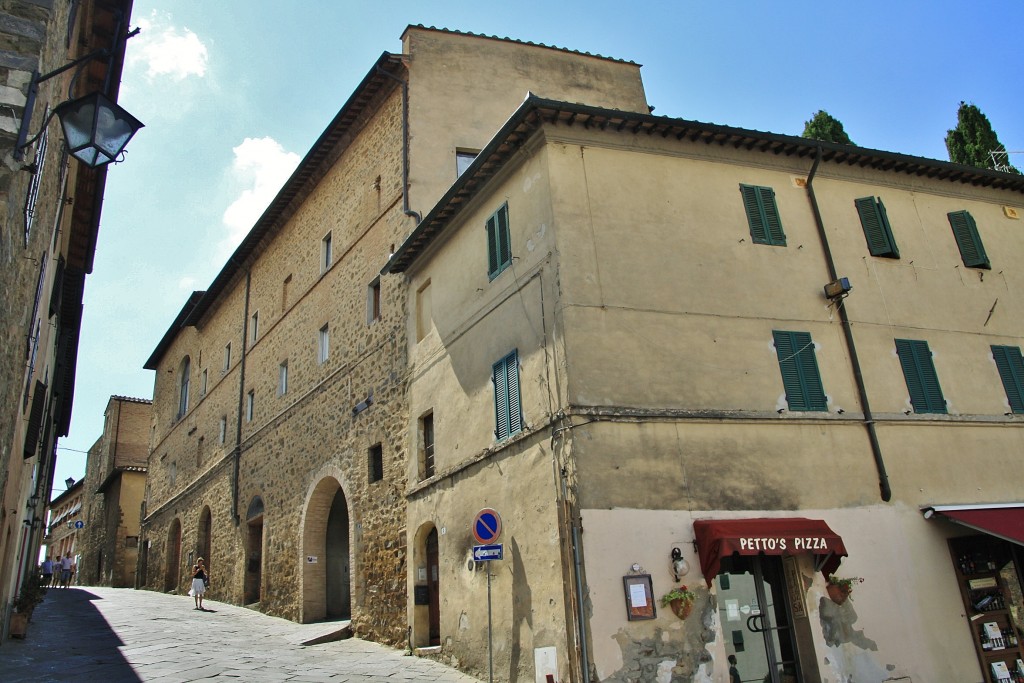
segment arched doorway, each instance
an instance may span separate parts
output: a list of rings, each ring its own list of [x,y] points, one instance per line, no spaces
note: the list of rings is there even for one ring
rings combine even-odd
[[[351,619],[351,547],[350,543],[351,523],[347,501],[342,486],[335,477],[326,477],[319,481],[310,496],[304,520],[303,539],[303,622],[308,623],[328,618],[337,619]]]
[[[198,557],[203,557],[207,568],[212,570],[211,545],[212,521],[212,515],[209,506],[204,506],[200,515],[198,528],[196,552]]]
[[[412,593],[414,597],[413,614],[413,641],[416,646],[440,645],[441,641],[440,619],[439,544],[437,528],[430,522],[420,527],[416,535],[416,560],[414,564],[414,585]]]
[[[244,584],[244,604],[253,604],[261,601],[262,584],[262,560],[264,507],[262,499],[255,495],[250,504],[246,516],[248,532],[246,543],[246,568]]]
[[[168,532],[165,555],[166,559],[164,588],[165,592],[176,590],[179,586],[180,572],[181,548],[182,533],[180,520],[176,518],[171,522]]]

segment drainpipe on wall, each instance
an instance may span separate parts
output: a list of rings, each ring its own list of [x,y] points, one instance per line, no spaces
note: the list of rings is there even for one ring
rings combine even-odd
[[[879,481],[881,500],[887,502],[891,499],[892,494],[870,406],[849,318],[844,306],[836,306],[850,358],[859,398],[863,410],[864,418],[863,422],[867,430]],[[820,211],[813,188],[813,180],[822,157],[822,148],[819,143],[816,150],[815,160],[808,175],[806,186],[815,221],[825,255],[830,281],[835,281],[838,277]]]
[[[240,525],[239,504],[239,479],[243,407],[245,399],[245,371],[247,351],[248,327],[251,285],[251,269],[246,269],[246,276],[242,332],[239,367],[239,388],[236,421],[236,434],[232,457],[232,478],[231,482],[232,502],[232,518],[236,527]]]
[[[582,572],[579,547],[580,543],[576,512],[574,505],[568,504],[567,509],[570,515],[568,521],[571,529],[573,566],[573,581],[575,585],[578,630],[576,634],[580,651],[580,667],[583,683],[589,683],[589,655],[587,645],[586,619],[582,583]],[[555,462],[555,468],[558,473],[561,490],[562,501],[568,503],[568,494],[566,480],[566,472]]]
[[[403,211],[405,215],[413,217],[418,224],[421,220],[420,214],[410,209],[408,196],[409,172],[409,118],[408,95],[408,83],[381,68],[380,66],[375,66],[376,71],[381,74],[396,81],[401,85],[402,93],[402,131],[403,145],[402,162],[403,166],[402,177]]]

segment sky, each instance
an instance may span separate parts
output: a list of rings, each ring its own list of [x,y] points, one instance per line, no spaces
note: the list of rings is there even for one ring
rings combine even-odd
[[[155,374],[142,367],[193,290],[205,290],[292,171],[383,52],[399,53],[405,26],[418,24],[545,44],[640,63],[647,98],[655,114],[797,136],[814,113],[822,108],[841,121],[855,145],[947,161],[944,139],[962,100],[976,104],[988,117],[1006,150],[1024,150],[1024,54],[1015,35],[1024,24],[1024,3],[1019,0],[896,0],[859,2],[691,0],[625,3],[602,0],[545,2],[398,0],[376,3],[342,0],[135,0],[131,25],[143,30],[128,42],[119,103],[146,125],[129,144],[123,161],[109,168],[93,274],[87,276],[71,430],[59,443],[53,496],[63,492],[65,478],[84,476],[87,449],[102,435],[104,409],[111,394],[151,399]],[[1009,157],[1018,168],[1024,167],[1023,153]]]

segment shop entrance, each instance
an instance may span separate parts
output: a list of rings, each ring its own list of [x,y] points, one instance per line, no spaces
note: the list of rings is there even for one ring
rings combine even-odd
[[[727,651],[736,656],[736,667],[743,682],[770,683],[802,683],[793,614],[788,599],[782,558],[778,556],[733,556],[721,559],[721,570],[716,579],[719,605]]]

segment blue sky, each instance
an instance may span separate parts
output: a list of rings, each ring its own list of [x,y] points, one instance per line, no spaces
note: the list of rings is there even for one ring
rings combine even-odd
[[[135,0],[132,23],[143,31],[129,42],[119,102],[146,125],[129,144],[124,162],[110,168],[93,275],[88,276],[71,431],[59,444],[55,495],[63,490],[65,478],[83,476],[86,451],[102,433],[102,413],[111,394],[151,398],[154,375],[142,367],[192,290],[204,290],[287,177],[382,52],[400,52],[400,37],[407,24],[421,24],[540,43],[640,62],[648,100],[656,114],[798,136],[815,111],[824,109],[840,120],[856,145],[945,160],[944,138],[961,100],[975,103],[988,116],[1007,150],[1024,150],[1024,54],[1015,35],[1024,24],[1024,3],[1019,0],[810,2],[734,2],[726,0],[633,3],[566,0],[559,2],[472,2],[408,0],[373,3],[342,0]],[[1024,168],[1024,153],[1010,158]]]

